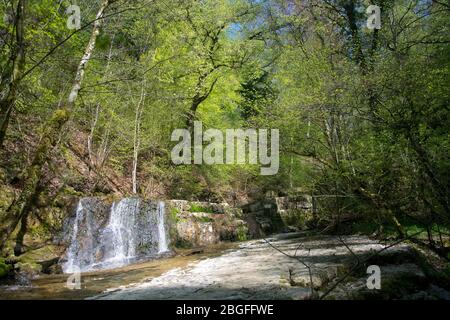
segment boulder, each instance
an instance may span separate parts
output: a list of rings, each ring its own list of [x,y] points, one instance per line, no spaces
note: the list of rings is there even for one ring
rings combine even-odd
[[[176,246],[185,248],[190,247],[204,246],[214,244],[220,241],[242,241],[247,239],[248,235],[248,230],[247,223],[241,219],[242,215],[242,209],[232,207],[226,203],[191,202],[182,200],[170,200],[166,202],[166,216],[169,218],[170,232],[171,237]]]
[[[14,265],[14,268],[19,275],[29,279],[32,279],[38,276],[42,271],[42,267],[40,264],[31,262],[19,262]]]
[[[286,231],[295,231],[307,229],[310,224],[313,220],[313,204],[312,197],[307,195],[300,195],[289,197],[278,197],[270,198],[248,204],[242,207],[244,216],[242,217],[247,223],[249,227],[249,232],[252,237],[256,238]]]
[[[215,229],[213,222],[200,222],[193,219],[184,219],[177,223],[176,226],[177,235],[176,240],[176,244],[181,247],[189,247],[204,246],[213,244],[218,243],[220,239],[218,234]]]
[[[31,268],[28,266],[25,267],[26,271],[31,269],[36,270],[39,268],[35,265],[40,265],[40,271],[46,273],[50,273],[50,267],[54,266],[59,262],[60,258],[64,252],[65,248],[61,246],[51,245],[47,245],[43,247],[35,250],[28,251],[17,258],[20,264],[19,267],[25,265],[31,264],[33,267]]]
[[[12,266],[11,265],[6,263],[4,259],[0,259],[0,279],[4,278],[11,274],[12,268]]]

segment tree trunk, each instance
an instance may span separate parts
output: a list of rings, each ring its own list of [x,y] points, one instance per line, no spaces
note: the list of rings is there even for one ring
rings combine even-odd
[[[17,256],[21,255],[23,252],[23,244],[25,235],[27,231],[28,217],[28,215],[23,215],[22,219],[21,220],[20,230],[19,231],[16,238],[16,243],[14,249],[14,255]]]
[[[24,177],[24,186],[22,192],[18,198],[7,211],[4,217],[0,223],[0,252],[3,249],[9,237],[25,214],[30,210],[33,199],[38,191],[38,186],[41,179],[42,169],[46,162],[48,161],[51,150],[57,145],[62,128],[68,122],[84,78],[85,70],[88,63],[94,50],[97,38],[100,32],[104,12],[109,4],[109,0],[103,0],[100,8],[97,14],[97,18],[94,24],[90,39],[83,56],[79,64],[71,91],[66,104],[54,112],[52,117],[44,127],[42,136],[34,157],[32,164],[26,169]]]
[[[92,122],[91,127],[90,133],[87,140],[87,145],[89,160],[92,167],[97,167],[99,160],[97,156],[95,160],[94,161],[93,153],[93,149],[94,135],[99,118],[100,112],[100,103],[97,103],[94,118]],[[112,57],[112,53],[114,41],[114,35],[111,41],[111,42],[107,59],[107,63],[106,65],[105,72],[102,78],[102,81],[106,81],[106,80],[108,76],[110,65]]]
[[[16,36],[15,45],[12,49],[11,55],[8,64],[2,77],[2,81],[0,104],[0,148],[2,148],[4,142],[12,111],[16,102],[17,89],[24,71],[25,61],[24,20],[26,0],[19,0],[17,7],[15,21],[15,30]]]
[[[143,80],[140,99],[136,108],[135,113],[135,122],[134,135],[133,156],[133,160],[132,183],[132,189],[133,194],[137,194],[138,185],[137,184],[137,174],[138,162],[139,152],[141,140],[140,135],[140,131],[142,112],[143,106],[145,99],[145,80]]]

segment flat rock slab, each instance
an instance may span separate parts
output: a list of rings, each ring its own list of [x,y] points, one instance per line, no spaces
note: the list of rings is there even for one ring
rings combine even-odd
[[[122,288],[111,289],[92,299],[250,299],[306,299],[310,297],[310,275],[307,266],[311,266],[314,287],[319,287],[336,276],[336,270],[347,261],[354,261],[358,255],[365,255],[375,250],[381,250],[386,246],[363,236],[347,236],[343,237],[329,236],[312,236],[300,233],[279,235],[265,240],[254,240],[243,243],[237,250],[226,251],[223,255],[195,262],[184,268],[173,269],[160,276],[147,281]]]

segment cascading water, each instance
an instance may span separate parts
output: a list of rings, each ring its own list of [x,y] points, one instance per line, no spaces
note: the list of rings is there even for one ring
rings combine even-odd
[[[72,273],[78,271],[87,271],[120,267],[141,259],[155,256],[168,251],[168,243],[165,224],[165,207],[163,202],[156,203],[136,198],[126,198],[114,203],[110,207],[106,207],[102,202],[95,198],[82,198],[78,204],[75,216],[72,220],[69,234],[67,238],[70,242],[66,255],[66,262],[62,265],[64,273]]]
[[[79,247],[79,244],[76,238],[78,234],[78,229],[81,224],[81,220],[83,217],[83,198],[78,203],[76,211],[75,221],[74,221],[72,233],[70,235],[70,239],[71,243],[67,251],[67,263],[63,266],[64,272],[72,273],[77,271],[78,267],[74,265]]]
[[[134,227],[136,219],[136,215],[139,211],[140,201],[139,199],[124,199],[117,203],[113,203],[109,222],[103,233],[104,243],[107,248],[101,263],[110,267],[120,266],[128,263],[128,262],[136,257],[136,246],[137,234]]]
[[[165,218],[164,220],[165,214],[165,206],[164,202],[159,202],[158,207],[158,224],[159,240],[160,238],[159,245],[159,253],[163,253],[168,251],[168,247],[167,242],[165,228]]]

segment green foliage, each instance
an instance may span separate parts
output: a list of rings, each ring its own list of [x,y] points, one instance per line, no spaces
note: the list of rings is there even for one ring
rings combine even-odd
[[[368,233],[384,225],[389,217],[399,217],[408,233],[423,232],[423,227],[449,229],[450,141],[448,131],[449,116],[450,50],[448,43],[449,19],[445,5],[437,2],[383,1],[383,18],[391,24],[375,32],[365,29],[364,1],[329,1],[330,6],[316,6],[313,2],[259,1],[199,1],[189,0],[112,2],[87,69],[76,106],[69,115],[64,108],[74,76],[93,29],[87,27],[73,34],[66,26],[68,1],[28,1],[25,20],[26,70],[33,70],[20,83],[7,135],[7,144],[1,160],[1,186],[6,192],[0,196],[0,210],[7,208],[15,190],[23,189],[21,172],[30,166],[33,156],[51,155],[41,186],[54,192],[63,184],[76,195],[132,193],[132,173],[135,167],[139,195],[152,198],[176,198],[189,200],[239,203],[264,198],[266,194],[287,195],[303,192],[318,196],[318,220],[331,224],[346,216],[369,221]],[[191,118],[201,120],[206,128],[228,129],[235,128],[280,129],[280,172],[274,176],[260,176],[258,165],[173,165],[169,156],[174,144],[170,138],[174,129],[185,128]],[[15,45],[13,21],[8,18],[18,1],[0,2],[0,31],[1,97],[8,89],[5,77],[11,69],[9,58]],[[63,148],[36,150],[43,125],[53,115],[54,124],[71,119],[58,138]],[[94,20],[100,1],[81,0],[82,25]],[[413,215],[423,222],[418,226],[401,218]],[[135,5],[141,10],[126,10]],[[193,212],[206,210],[194,207]]]
[[[236,231],[237,236],[237,240],[240,241],[246,241],[248,239],[247,236],[247,231],[248,231],[246,227],[244,226],[239,226]]]

